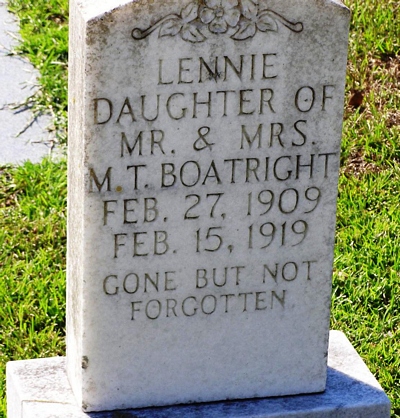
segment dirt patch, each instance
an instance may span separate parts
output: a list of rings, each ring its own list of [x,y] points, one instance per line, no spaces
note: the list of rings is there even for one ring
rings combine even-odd
[[[388,120],[388,127],[393,126],[397,120],[396,112],[391,112],[390,118],[387,112],[388,108],[398,109],[400,98],[400,56],[390,55],[386,54],[375,58],[372,54],[367,57],[368,64],[365,70],[365,78],[361,81],[357,82],[357,75],[358,71],[351,62],[348,66],[348,73],[353,81],[355,86],[347,92],[346,107],[346,117],[358,110],[360,114],[365,112],[364,118],[370,119],[374,117],[372,110],[374,107],[378,112],[382,112],[382,117]]]
[[[349,157],[342,171],[347,175],[358,176],[370,173],[378,173],[383,169],[372,162],[367,162],[363,154],[360,150],[352,152]]]
[[[51,14],[48,18],[48,20],[50,20],[59,25],[65,24],[67,19],[66,16],[65,16],[61,14]]]
[[[398,111],[392,112],[388,114],[386,125],[389,128],[391,128],[395,126],[400,126],[400,110]]]

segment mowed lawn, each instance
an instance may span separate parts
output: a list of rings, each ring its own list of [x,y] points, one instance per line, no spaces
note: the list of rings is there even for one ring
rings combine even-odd
[[[396,0],[346,0],[347,4],[353,11],[349,52],[344,128],[341,162],[333,286],[331,328],[343,330],[391,399],[393,408],[392,416],[400,418],[400,140],[400,3]],[[65,263],[66,225],[66,161],[46,161],[39,164],[27,163],[20,167],[0,166],[0,350],[1,390],[0,417],[6,417],[5,386],[5,365],[7,361],[65,354]],[[27,56],[41,71],[41,88],[35,98],[35,112],[49,111],[54,117],[54,127],[59,143],[66,143],[68,0],[9,0],[9,7],[20,17],[23,42],[17,52]]]

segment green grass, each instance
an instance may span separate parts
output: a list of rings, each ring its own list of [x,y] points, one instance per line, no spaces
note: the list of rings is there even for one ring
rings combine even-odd
[[[363,102],[358,106],[348,105],[346,109],[342,147],[342,171],[339,183],[339,192],[333,285],[331,327],[344,331],[392,401],[392,417],[400,417],[400,218],[400,24],[400,3],[396,0],[383,1],[379,0],[349,0],[345,3],[353,10],[348,65],[346,104],[352,103],[353,94],[360,94]]]
[[[332,305],[332,328],[344,331],[379,381],[392,401],[392,417],[400,418],[400,198],[400,15],[400,3],[396,0],[347,0],[346,4],[353,10],[348,67],[345,115],[340,177]],[[4,382],[5,361],[27,358],[42,357],[64,353],[65,283],[65,164],[46,161],[39,165],[27,164],[18,168],[4,168],[0,175],[0,316],[2,320],[0,331],[0,365],[2,372],[0,417],[5,417]],[[21,17],[23,43],[18,51],[27,55],[42,72],[42,88],[38,97],[38,109],[47,109],[51,106],[61,130],[65,128],[66,94],[66,68],[67,0],[10,0],[11,8]]]
[[[34,114],[49,113],[53,116],[55,134],[59,142],[65,143],[67,136],[66,132],[67,126],[67,72],[68,50],[68,0],[9,0],[9,9],[19,17],[21,30],[22,43],[16,48],[16,52],[25,56],[39,69],[41,75],[39,81],[41,88],[32,98],[28,99],[33,105]]]
[[[5,417],[5,386],[4,373],[6,361],[17,359],[24,359],[53,356],[64,353],[65,315],[65,256],[66,234],[66,162],[56,163],[46,160],[39,164],[27,163],[20,167],[3,167],[0,171],[0,255],[0,366],[2,373],[0,384],[0,391],[3,395],[0,407],[0,416]]]
[[[337,235],[335,253],[335,267],[333,289],[333,308],[331,324],[332,328],[343,330],[354,345],[393,402],[394,416],[400,417],[400,332],[399,328],[400,318],[400,262],[399,258],[400,240],[400,168],[396,167],[376,174],[368,174],[360,178],[342,176],[340,183],[340,196],[338,204]]]

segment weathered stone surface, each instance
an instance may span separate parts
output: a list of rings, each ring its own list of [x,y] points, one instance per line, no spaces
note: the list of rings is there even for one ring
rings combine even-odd
[[[222,402],[196,405],[167,407],[115,412],[85,413],[77,406],[66,376],[66,358],[54,358],[12,362],[8,364],[7,384],[8,400],[8,418],[15,418],[130,418],[165,418],[174,417],[197,418],[285,418],[293,417],[308,418],[388,418],[390,414],[390,402],[378,383],[346,338],[341,332],[331,331],[329,347],[327,387],[325,393],[254,400]],[[14,410],[15,405],[19,407],[18,411]]]
[[[79,402],[85,411],[320,392],[325,390],[331,280],[349,12],[341,2],[328,0],[214,1],[149,1],[123,2],[109,0],[106,5],[91,1],[71,1],[70,120],[68,266],[68,375]]]

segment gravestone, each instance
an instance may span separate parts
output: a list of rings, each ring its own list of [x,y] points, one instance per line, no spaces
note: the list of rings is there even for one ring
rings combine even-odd
[[[46,393],[36,407],[41,417],[52,416],[54,386],[70,416],[96,416],[89,412],[191,403],[318,393],[326,390],[331,282],[349,16],[349,10],[337,0],[288,0],[120,1],[72,0],[70,55],[67,343],[67,361],[48,359],[47,370],[40,362],[9,366],[10,393],[19,418],[22,399],[37,399],[37,392]],[[237,408],[222,405],[168,410],[167,416],[237,416],[248,416],[261,410],[261,416],[287,416],[299,411],[327,416],[344,405],[337,395],[345,385],[354,389],[345,407],[368,409],[355,388],[362,388],[343,378],[346,373],[356,381],[362,374],[348,372],[338,354],[348,345],[331,341],[333,354],[330,392],[319,398],[252,401]],[[25,374],[41,381],[44,374],[49,376],[39,391],[30,391]],[[387,412],[387,399],[380,389],[372,390],[378,393],[372,403]],[[71,388],[81,412],[71,405]],[[70,382],[67,386],[64,366]]]
[[[71,47],[70,120],[68,266],[68,374],[76,395],[86,411],[321,392],[325,390],[333,248],[349,14],[341,3],[330,1],[297,1],[209,0],[204,3],[187,1],[149,2],[71,2]]]
[[[303,1],[210,0],[153,2],[72,2],[70,110],[68,290],[68,374],[77,397],[86,411],[321,392],[325,389],[334,231],[349,17],[349,11],[338,1]]]

